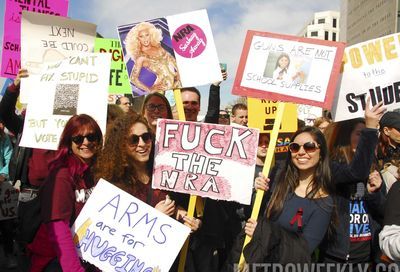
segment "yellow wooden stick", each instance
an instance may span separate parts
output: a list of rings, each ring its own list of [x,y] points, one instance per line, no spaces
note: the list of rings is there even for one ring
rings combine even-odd
[[[184,109],[182,99],[181,93],[180,89],[175,89],[174,92],[174,96],[176,104],[175,104],[177,109],[178,115],[178,117],[180,121],[184,121],[186,120],[185,117]]]
[[[73,241],[75,245],[78,245],[79,243],[82,239],[86,233],[86,232],[88,228],[92,223],[91,219],[89,217],[77,230],[73,238]]]
[[[263,172],[264,176],[268,177],[271,167],[275,150],[276,144],[281,123],[285,105],[283,102],[279,102],[272,132],[271,133],[270,141],[268,147],[265,163],[263,168]],[[256,196],[251,215],[251,218],[257,220],[264,192],[263,190],[257,190]],[[242,271],[245,263],[243,252],[244,247],[251,241],[251,237],[246,235],[246,237],[243,246],[242,251],[239,262],[239,270]]]

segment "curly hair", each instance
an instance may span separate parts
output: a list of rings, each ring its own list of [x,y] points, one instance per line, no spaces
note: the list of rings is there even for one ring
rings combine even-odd
[[[141,22],[133,27],[128,33],[126,37],[124,42],[126,46],[126,50],[129,55],[135,60],[140,54],[141,50],[141,45],[139,39],[138,39],[140,31],[146,30],[149,32],[150,36],[150,44],[154,47],[161,47],[161,42],[163,38],[162,34],[162,30],[155,27],[152,23],[146,22]]]
[[[152,131],[146,120],[140,115],[133,111],[129,111],[129,112],[117,118],[106,136],[104,147],[97,160],[95,167],[95,180],[102,178],[114,184],[119,183],[123,183],[129,186],[138,182],[137,172],[135,163],[128,157],[128,139],[132,126],[137,123],[143,123],[151,134]],[[148,174],[151,175],[153,165],[154,149],[153,147],[147,165]]]

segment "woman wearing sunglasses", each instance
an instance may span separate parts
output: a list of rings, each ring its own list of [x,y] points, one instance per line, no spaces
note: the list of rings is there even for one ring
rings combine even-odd
[[[377,141],[377,127],[384,110],[381,103],[365,111],[366,121],[366,129],[362,131],[360,141],[351,164],[331,163],[326,142],[323,134],[316,127],[305,127],[297,131],[292,138],[285,167],[274,184],[271,198],[268,204],[265,217],[258,222],[251,219],[246,223],[245,232],[253,238],[244,251],[245,260],[249,263],[262,263],[274,261],[281,262],[310,261],[310,256],[323,239],[328,229],[333,230],[335,226],[335,215],[334,202],[332,198],[336,183],[350,183],[360,179],[367,179]],[[255,182],[256,188],[269,189],[269,179],[260,176]],[[271,254],[273,249],[280,254]],[[291,234],[296,234],[289,239]]]
[[[49,166],[49,175],[41,189],[40,193],[42,222],[36,235],[33,242],[28,246],[31,254],[31,266],[30,271],[43,271],[49,264],[58,266],[57,260],[63,271],[85,271],[80,261],[74,245],[70,227],[78,216],[95,185],[91,171],[91,168],[102,145],[102,133],[98,125],[94,119],[88,115],[84,114],[72,116],[67,122],[60,139],[59,148],[54,159]]]
[[[153,136],[152,130],[145,119],[141,116],[131,111],[115,120],[113,127],[106,136],[104,148],[100,155],[95,168],[95,175],[97,179],[102,178],[112,183],[125,191],[154,207],[158,210],[169,216],[175,215],[176,211],[175,201],[171,201],[166,192],[151,188],[151,181],[154,159]],[[197,230],[200,224],[199,220],[193,218],[185,217],[182,219],[193,230]]]
[[[157,120],[161,118],[166,119],[173,119],[171,107],[168,101],[164,95],[156,92],[147,95],[143,103],[141,112],[142,116],[144,116],[151,128],[151,132],[152,131],[154,135],[156,132]]]

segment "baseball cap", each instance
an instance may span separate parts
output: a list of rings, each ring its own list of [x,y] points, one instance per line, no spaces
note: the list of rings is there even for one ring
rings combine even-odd
[[[390,112],[386,112],[381,118],[379,122],[380,126],[380,129],[382,129],[385,127],[398,129],[396,130],[400,131],[400,114],[399,112],[389,111]]]

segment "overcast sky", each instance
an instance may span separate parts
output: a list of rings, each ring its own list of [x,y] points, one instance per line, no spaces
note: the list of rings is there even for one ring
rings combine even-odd
[[[200,9],[207,9],[220,62],[227,63],[228,80],[221,85],[222,107],[236,98],[230,94],[245,36],[247,30],[254,30],[296,35],[313,16],[315,12],[330,10],[340,11],[340,0],[324,0],[320,1],[310,0],[297,1],[293,0],[188,0],[163,1],[159,0],[120,0],[116,1],[104,0],[70,0],[69,7],[69,17],[94,23],[98,25],[98,31],[106,38],[118,38],[116,27],[120,25],[137,22]],[[5,2],[14,0],[3,0],[0,5],[2,11],[0,17],[1,26],[0,33],[3,37],[3,22],[5,6]],[[203,114],[206,104],[208,86],[199,87],[203,94],[202,107]],[[0,79],[2,87],[4,79]]]

